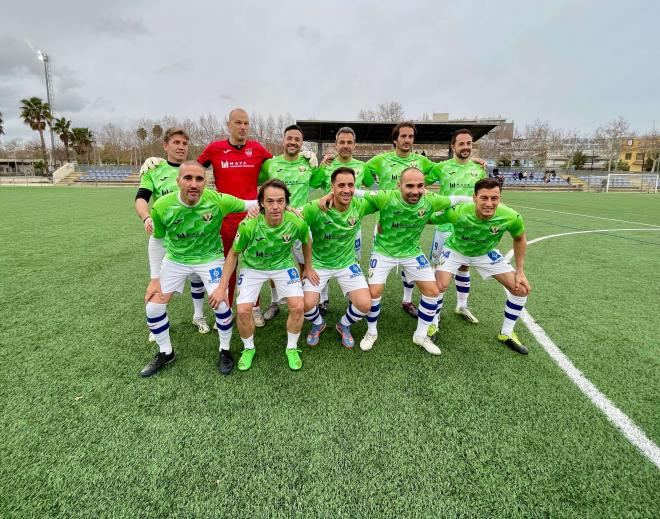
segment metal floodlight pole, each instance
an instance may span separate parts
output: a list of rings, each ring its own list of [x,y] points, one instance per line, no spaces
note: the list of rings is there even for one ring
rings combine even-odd
[[[43,62],[45,75],[47,94],[47,99],[50,109],[52,115],[54,111],[52,97],[52,78],[50,66],[50,60],[48,55],[44,52],[38,50],[38,59]],[[55,146],[54,135],[53,131],[52,126],[49,125],[50,129],[51,147],[51,152],[50,157],[51,165],[53,162],[53,158],[55,151]]]

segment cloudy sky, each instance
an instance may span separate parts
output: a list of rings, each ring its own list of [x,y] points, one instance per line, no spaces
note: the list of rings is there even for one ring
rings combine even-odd
[[[3,4],[0,38],[0,112],[4,113],[6,139],[32,137],[32,133],[18,118],[19,99],[35,95],[45,98],[43,67],[35,55],[38,48],[51,55],[57,115],[72,119],[75,126],[98,128],[108,121],[127,126],[142,118],[157,118],[167,114],[194,118],[209,112],[223,117],[235,105],[264,114],[292,114],[295,118],[355,120],[359,110],[386,101],[399,100],[410,118],[433,112],[449,112],[452,118],[501,115],[521,126],[539,117],[556,127],[587,132],[621,114],[630,121],[633,128],[643,132],[660,123],[660,49],[657,26],[660,15],[660,1],[499,1],[391,0],[205,1],[87,0],[23,1]]]

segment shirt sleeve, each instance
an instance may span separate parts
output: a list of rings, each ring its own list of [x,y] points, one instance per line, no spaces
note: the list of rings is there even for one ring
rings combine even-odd
[[[366,164],[362,166],[363,178],[362,182],[364,186],[370,187],[374,185],[375,181],[371,168],[369,167]]]
[[[443,163],[441,162],[436,164],[435,164],[428,174],[424,174],[425,184],[433,184],[437,182],[441,184],[442,182]]]
[[[434,213],[428,223],[430,224],[439,225],[449,223],[455,223],[457,220],[455,209],[451,208],[441,212]]]
[[[520,214],[516,213],[514,214],[516,215],[511,217],[515,219],[514,220],[508,229],[509,233],[515,238],[521,236],[525,231],[524,223],[522,218]]]
[[[222,193],[219,193],[218,205],[223,213],[225,215],[231,213],[240,213],[246,211],[246,206],[245,201],[231,195]]]
[[[364,175],[366,176],[368,171],[374,181],[379,182],[378,176],[378,172],[380,167],[381,158],[378,154],[370,159],[365,163]]]
[[[371,203],[367,200],[363,198],[358,200],[359,203],[360,215],[364,216],[372,214],[378,211],[377,207]]]
[[[324,187],[326,178],[325,172],[323,168],[320,166],[313,169],[310,179],[309,185],[313,188],[319,188]]]
[[[268,173],[271,161],[271,159],[266,159],[268,160],[264,161],[261,167],[258,178],[258,184],[262,184],[268,180]]]
[[[435,163],[426,157],[427,156],[422,155],[421,157],[420,164],[420,168],[424,175],[428,174],[436,165],[436,163]]]
[[[156,190],[154,185],[152,176],[151,171],[149,171],[142,175],[140,182],[139,188],[147,189],[151,191],[152,193]]]
[[[197,159],[198,162],[205,167],[209,167],[212,163],[212,158],[214,154],[214,143],[210,143],[203,151],[201,155]]]
[[[252,230],[249,225],[249,220],[243,220],[239,225],[232,247],[235,253],[239,254],[243,252],[247,247],[251,240],[252,236]]]
[[[304,206],[302,210],[302,214],[303,218],[308,225],[311,225],[316,219],[320,210],[317,199],[309,202]]]
[[[434,193],[429,193],[426,195],[431,203],[434,212],[441,211],[445,210],[452,206],[451,199],[447,196],[445,196]]]
[[[161,217],[159,210],[159,205],[155,204],[151,211],[151,216],[153,224],[153,237],[157,239],[164,238],[166,233],[166,229]]]
[[[302,244],[306,244],[310,241],[309,231],[309,227],[304,219],[297,218],[298,232],[298,238]]]
[[[391,191],[387,190],[372,192],[364,192],[364,200],[370,204],[376,209],[372,212],[380,211],[386,204],[389,198]]]

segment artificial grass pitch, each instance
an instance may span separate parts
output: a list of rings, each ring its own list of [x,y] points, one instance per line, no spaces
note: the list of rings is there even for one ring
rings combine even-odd
[[[0,517],[312,517],[563,516],[653,517],[659,515],[660,474],[565,377],[520,323],[516,329],[531,351],[525,358],[496,342],[504,297],[499,285],[474,278],[471,304],[482,323],[473,327],[453,315],[454,291],[448,292],[440,335],[441,358],[428,355],[410,341],[416,323],[400,310],[400,278],[392,273],[383,301],[378,341],[371,353],[344,350],[330,325],[313,351],[302,342],[310,324],[305,324],[301,338],[303,369],[292,373],[285,360],[285,310],[255,336],[257,352],[251,371],[221,377],[216,370],[217,335],[199,335],[191,323],[192,307],[188,292],[174,300],[169,309],[177,361],[149,380],[140,379],[137,373],[156,351],[148,342],[142,298],[148,279],[145,235],[132,210],[132,189],[0,189],[4,218],[0,226],[2,282],[0,367],[2,419],[0,423]],[[637,380],[610,377],[618,357],[601,354],[604,347],[616,350],[619,345],[592,336],[583,302],[574,306],[577,322],[564,319],[571,297],[564,298],[540,244],[530,246],[527,272],[535,288],[528,307],[561,348],[567,337],[581,336],[581,350],[572,342],[565,350],[593,381],[627,412],[657,440],[658,407],[647,399],[658,385],[657,370],[644,368],[658,351],[640,341],[626,352],[625,367]],[[604,291],[608,279],[592,275],[593,266],[576,263],[563,265],[593,291]],[[522,210],[530,238],[559,230],[526,210]],[[332,325],[346,309],[337,286],[333,284],[328,322]],[[652,280],[636,287],[637,297],[650,302],[654,285]],[[631,213],[649,199],[658,207],[656,197],[631,198]],[[537,205],[537,197],[515,194],[520,205]],[[658,335],[657,322],[643,319],[646,334]],[[644,267],[652,256],[632,240]],[[630,397],[641,383],[649,386],[641,399]],[[577,195],[573,212],[584,213],[584,199]],[[235,331],[231,347],[237,359],[241,344]],[[353,332],[358,342],[367,327],[363,322]],[[660,237],[650,232],[639,238],[659,242]],[[365,238],[373,228],[370,219],[363,226]],[[594,339],[602,347],[589,355]],[[636,256],[626,255],[626,271]]]

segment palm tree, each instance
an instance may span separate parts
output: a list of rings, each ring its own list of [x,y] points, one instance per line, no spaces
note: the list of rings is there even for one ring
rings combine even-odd
[[[51,126],[54,131],[58,134],[60,139],[63,143],[65,148],[66,161],[70,162],[69,148],[69,144],[72,140],[71,121],[66,119],[64,117],[54,120]]]
[[[157,124],[153,126],[152,131],[152,135],[156,141],[161,139],[163,135],[163,131],[162,127],[158,124]]]
[[[89,153],[91,150],[94,139],[93,133],[87,128],[73,128],[71,131],[72,135],[71,142],[75,153],[79,155],[82,154],[87,153],[87,162],[89,162]]]
[[[44,133],[46,126],[53,118],[49,104],[43,102],[39,97],[32,97],[21,100],[21,117],[25,124],[29,125],[34,130],[39,132],[43,159],[44,163],[48,162],[45,142],[44,137]]]
[[[4,129],[3,119],[3,115],[1,111],[0,113],[0,135],[1,135],[5,134]]]

